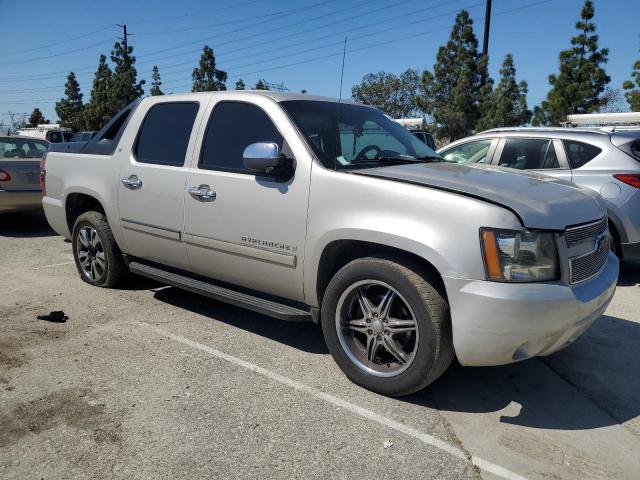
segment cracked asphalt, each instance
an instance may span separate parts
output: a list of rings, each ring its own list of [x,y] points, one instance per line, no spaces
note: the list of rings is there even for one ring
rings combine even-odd
[[[424,392],[402,399],[391,399],[368,392],[350,383],[333,363],[317,325],[285,323],[134,277],[121,289],[96,289],[80,281],[72,263],[71,246],[51,231],[41,215],[2,214],[0,218],[0,475],[1,479],[41,478],[399,478],[492,478],[637,478],[640,465],[640,264],[625,264],[615,297],[607,312],[579,341],[555,355],[503,367],[465,368],[456,365]],[[62,325],[35,319],[53,310],[64,310],[70,319]]]

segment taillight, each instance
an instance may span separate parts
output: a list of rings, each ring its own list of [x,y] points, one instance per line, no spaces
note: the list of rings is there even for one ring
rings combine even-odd
[[[640,188],[640,174],[617,174],[613,175],[616,179],[626,184],[627,184],[636,188]]]
[[[9,173],[3,170],[0,170],[0,181],[10,181],[11,179],[11,177]]]
[[[45,167],[46,157],[46,153],[40,161],[40,167],[39,182],[40,188],[44,196],[45,194],[46,196],[46,171]]]

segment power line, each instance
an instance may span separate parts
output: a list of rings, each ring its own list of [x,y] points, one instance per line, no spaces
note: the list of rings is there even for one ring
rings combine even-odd
[[[62,56],[78,52],[87,50],[87,49],[103,45],[112,39],[104,39],[99,42],[70,50],[49,55],[38,57],[1,63],[1,66],[22,64],[34,62],[43,60]]]
[[[423,23],[425,19],[419,18],[410,22],[397,25],[392,25],[384,29],[380,29],[375,25],[368,25],[351,28],[345,31],[337,32],[331,35],[341,35],[353,32],[360,29],[373,27],[377,29],[373,32],[357,36],[350,36],[351,42],[373,36],[378,36],[383,33],[401,28]],[[251,66],[301,54],[320,49],[343,44],[343,40],[340,40],[292,52],[250,63],[234,67],[235,68],[242,68]],[[256,56],[278,51],[313,42],[326,38],[326,36],[324,36],[297,43],[297,44],[261,52],[259,53],[224,61],[225,65],[246,57]],[[436,8],[453,3],[449,0],[439,4],[433,5],[425,9],[415,10],[408,14],[400,15],[386,19],[385,23],[409,16],[414,16],[423,11],[431,11]],[[449,15],[459,10],[455,9],[436,15],[430,14],[428,19],[433,19]],[[464,8],[470,9],[484,4],[483,1],[475,4],[465,6]],[[184,75],[184,71],[176,72]],[[163,78],[167,78],[163,73]],[[162,72],[166,72],[165,68]]]
[[[129,22],[131,24],[139,24],[156,22],[169,20],[173,21],[184,18],[195,16],[199,16],[206,13],[211,13],[224,11],[242,7],[260,2],[262,0],[250,0],[243,3],[236,3],[225,7],[209,9],[176,16],[158,17],[155,18],[142,20]]]
[[[322,60],[342,55],[342,52],[338,52],[316,57],[273,67],[249,72],[245,72],[229,77],[231,79],[250,76],[251,75],[304,64]],[[434,29],[414,34],[406,35],[395,39],[387,40],[373,44],[347,50],[346,53],[353,53],[394,43],[405,40],[422,36],[433,33],[450,29],[450,26]],[[504,15],[512,13],[552,1],[553,0],[542,0],[493,14],[493,17]],[[47,103],[53,103],[57,100],[40,99],[42,100],[33,100],[30,102],[13,102],[10,104]],[[170,88],[182,88],[187,84],[181,84]],[[398,29],[398,25],[394,27],[390,27],[386,30]],[[371,36],[371,34],[367,34],[356,38],[363,38],[367,36]],[[477,6],[477,3],[472,6]],[[381,33],[379,31],[374,33]],[[470,8],[469,6],[464,8]]]
[[[211,36],[206,37],[168,48],[146,53],[143,52],[139,54],[140,58],[177,49],[188,46],[209,42],[214,39],[258,26],[271,21],[277,20],[316,8],[335,1],[336,0],[325,0],[308,6],[293,9],[275,19],[261,20],[241,28],[227,31]],[[304,23],[355,8],[356,7],[348,7],[348,8],[332,12],[295,23],[297,24]],[[264,32],[257,33],[253,32],[249,35],[244,37],[226,42],[224,44],[245,39],[251,39],[258,35],[275,31],[279,31],[284,27],[280,27]],[[187,54],[193,51],[188,52],[180,52],[168,56],[160,57],[150,60],[146,60],[140,64],[157,62],[159,60]],[[368,0],[365,2],[358,4],[358,6],[369,2],[381,0]]]
[[[84,38],[97,34],[112,28],[112,26],[108,26],[91,32],[55,42],[51,42],[46,45],[24,49],[18,50],[12,50],[8,52],[3,52],[3,55],[11,55],[20,54],[33,51],[44,49],[78,40]]]
[[[217,44],[216,47],[218,59],[226,64],[234,62],[243,59],[265,54],[274,51],[273,49],[264,52],[256,53],[235,58],[228,60],[224,60],[224,55],[250,49],[255,46],[255,44],[226,51],[217,49],[221,45],[232,43],[249,38],[244,36],[243,38]],[[359,18],[372,14],[403,3],[409,2],[415,0],[402,0],[382,8],[378,8],[374,10],[359,13]],[[385,22],[394,20],[398,18],[404,17],[418,13],[422,11],[431,10],[436,7],[453,2],[451,0],[444,3],[415,11],[385,20]],[[305,30],[288,34],[267,40],[271,43],[307,33],[309,32]],[[353,21],[350,17],[342,20],[334,21],[314,27],[314,31],[333,26],[341,23]],[[315,38],[311,40],[306,40],[293,45],[281,47],[278,50],[283,50],[327,38],[325,34],[324,36]],[[348,33],[365,28],[379,28],[374,24],[371,24],[357,27],[353,27],[346,31],[338,33],[343,34]],[[191,60],[171,65],[163,68],[163,72],[171,72],[170,68],[183,65],[192,64]],[[369,3],[369,1],[366,1],[348,9],[354,8]],[[140,63],[152,63],[148,61]],[[463,0],[452,0],[454,2]],[[275,31],[279,31],[282,29],[276,29]],[[156,63],[157,59],[152,62]],[[272,31],[266,32],[271,33]]]
[[[314,62],[342,55],[342,51],[309,59],[269,68],[265,69],[242,73],[228,77],[230,79],[238,78],[280,69]],[[401,41],[426,35],[440,31],[450,30],[451,26],[447,26],[401,37],[361,47],[348,50],[345,52],[348,54],[383,46]],[[553,0],[543,0],[532,3],[493,14],[494,17],[511,13],[542,4],[551,2]]]
[[[220,34],[193,42],[160,50],[145,54],[137,55],[139,57],[161,53],[178,48],[216,38],[222,35],[226,35],[230,34],[282,18],[304,11],[321,6],[325,4],[334,2],[336,0],[323,0],[321,2],[288,10],[278,18],[274,18],[260,21],[244,27],[231,31],[227,31]],[[56,78],[58,74],[63,74],[72,71],[76,72],[89,71],[95,69],[95,65],[92,66],[73,68],[67,70],[52,72],[45,74],[24,76],[5,78],[0,78],[0,82],[7,82],[27,80],[33,80],[34,78],[45,79]],[[148,63],[153,63],[158,60],[152,60],[144,62],[138,62],[138,65]],[[50,58],[58,55],[56,54],[41,58]],[[179,53],[171,56],[180,56],[186,53]],[[84,50],[91,47],[86,46],[79,50]],[[245,2],[243,5],[255,2]],[[368,0],[371,1],[381,1],[379,0]],[[265,14],[260,17],[263,18]]]
[[[262,0],[251,0],[243,3],[236,3],[226,7],[210,9],[177,16],[172,16],[128,22],[131,24],[138,24],[154,22],[159,22],[169,20],[174,21],[178,19],[210,13],[234,9],[259,2]],[[113,24],[99,29],[66,39],[48,43],[45,45],[18,50],[14,50],[7,52],[3,52],[3,55],[11,55],[24,53],[44,49],[82,39],[113,28]]]

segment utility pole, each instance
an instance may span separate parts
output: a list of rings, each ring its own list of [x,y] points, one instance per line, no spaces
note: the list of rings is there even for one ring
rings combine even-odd
[[[115,24],[118,26],[122,28],[123,30],[123,36],[119,37],[121,41],[122,40],[124,48],[124,56],[128,61],[128,36],[135,35],[131,33],[128,33],[127,26],[126,24]]]
[[[482,54],[488,56],[489,37],[491,18],[491,12],[492,0],[486,0],[484,31],[483,46]]]

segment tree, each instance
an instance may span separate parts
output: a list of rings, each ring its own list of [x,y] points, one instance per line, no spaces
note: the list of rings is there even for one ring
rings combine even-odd
[[[370,73],[364,76],[361,83],[352,87],[352,98],[357,101],[378,108],[394,118],[402,118],[411,116],[416,113],[417,107],[416,99],[420,82],[420,75],[416,70],[408,69],[399,76],[381,71],[377,73]]]
[[[82,100],[83,95],[80,91],[80,87],[74,72],[69,72],[65,86],[65,97],[55,104],[55,110],[60,122],[61,126],[70,128],[75,131],[84,129],[85,125],[83,116],[84,112],[84,108]]]
[[[631,110],[636,112],[640,111],[640,59],[634,63],[633,68],[632,75],[631,73],[632,80],[628,80],[623,83],[623,88],[625,91],[624,95],[629,105]]]
[[[48,124],[50,120],[46,120],[39,108],[34,108],[29,118],[28,126],[32,127],[36,127],[40,124]]]
[[[129,45],[125,38],[124,40],[115,43],[111,52],[111,60],[114,65],[112,80],[110,91],[110,106],[112,115],[116,113],[129,104],[144,94],[143,86],[146,80],[137,81],[137,72],[134,65],[136,60],[132,55],[133,47]]]
[[[209,46],[205,45],[199,61],[199,67],[194,69],[192,74],[193,84],[192,92],[196,92],[213,91],[226,90],[227,73],[216,68],[216,63],[214,53]]]
[[[85,126],[88,130],[100,130],[112,116],[114,113],[111,100],[112,79],[113,75],[111,70],[106,62],[106,55],[100,55],[98,68],[95,74],[89,103],[86,105],[84,114]]]
[[[492,80],[488,78],[487,70],[488,58],[478,52],[478,42],[473,31],[473,22],[467,11],[463,10],[457,15],[447,44],[439,48],[433,72],[425,71],[422,76],[421,85],[422,94],[418,98],[418,106],[433,118],[433,128],[440,139],[451,141],[470,135],[473,131],[481,111],[486,106],[492,87]]]
[[[623,95],[620,89],[613,88],[607,87],[601,96],[602,100],[602,104],[597,113],[615,113],[625,111],[626,107],[626,103]]]
[[[526,81],[517,82],[516,77],[516,69],[514,65],[512,54],[507,54],[503,62],[500,72],[501,78],[496,88],[490,95],[490,99],[483,111],[483,115],[476,125],[476,131],[480,131],[500,127],[521,126],[526,124],[530,121],[532,113],[527,107],[526,97],[528,90],[528,85]]]
[[[270,88],[267,81],[263,79],[259,79],[255,86],[255,90],[270,90]]]
[[[242,79],[238,79],[240,80],[236,81],[235,88],[237,90],[245,90],[246,88],[244,81]]]
[[[150,89],[150,94],[153,96],[164,95],[160,88],[162,84],[160,74],[157,66],[153,66],[152,73],[152,81]]]
[[[598,37],[595,33],[596,27],[592,20],[594,16],[593,1],[586,0],[581,11],[581,20],[575,24],[579,34],[571,39],[572,48],[559,52],[560,71],[558,75],[550,75],[548,79],[551,86],[546,98],[535,111],[532,125],[558,125],[565,121],[568,114],[577,114],[592,113],[598,111],[604,104],[606,100],[602,95],[610,79],[602,65],[608,61],[608,49],[598,47]]]

